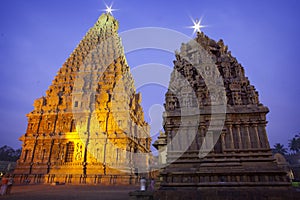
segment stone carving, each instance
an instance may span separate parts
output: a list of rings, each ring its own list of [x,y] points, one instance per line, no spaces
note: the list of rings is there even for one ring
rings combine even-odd
[[[266,194],[276,198],[277,189],[286,190],[289,184],[286,174],[273,160],[266,132],[266,116],[268,108],[259,103],[258,93],[245,76],[243,68],[232,55],[222,40],[215,42],[202,33],[198,33],[196,40],[200,45],[212,58],[223,79],[227,100],[227,108],[225,124],[221,135],[218,137],[213,130],[208,131],[208,127],[212,120],[210,111],[212,103],[222,102],[222,93],[208,91],[209,80],[205,82],[201,76],[194,70],[192,65],[183,59],[182,55],[191,58],[190,52],[196,52],[198,47],[188,44],[182,44],[180,52],[176,52],[176,57],[168,91],[165,96],[164,131],[164,137],[160,136],[155,143],[156,148],[161,149],[169,143],[166,160],[167,166],[160,173],[160,189],[157,193],[157,199],[195,199],[200,196],[204,199],[227,199],[236,198],[224,195],[214,196],[217,191],[230,192],[225,194],[233,194],[231,188],[240,192],[244,187],[252,196],[259,188]],[[177,136],[178,130],[181,125],[177,115],[173,112],[175,108],[174,98],[184,99],[189,93],[178,82],[176,76],[179,72],[191,85],[196,94],[200,111],[199,122],[194,128],[198,131],[192,144],[176,161],[172,160],[173,156],[181,149],[180,145],[184,143],[183,139],[175,142],[173,138]],[[204,70],[202,75],[206,78],[215,76],[209,67],[201,63]],[[191,103],[184,101],[175,109],[179,112]],[[278,188],[270,192],[269,187],[278,186]],[[216,144],[210,148],[214,140]],[[203,59],[205,54],[198,56]],[[187,128],[193,128],[191,124]],[[186,132],[187,138],[190,133]]]
[[[75,160],[78,161],[82,161],[82,158],[83,148],[82,144],[78,143],[77,143],[76,147]]]
[[[130,145],[139,152],[149,153],[151,141],[149,125],[144,121],[144,114],[141,106],[142,96],[136,93],[133,79],[127,64],[120,38],[117,33],[119,23],[109,14],[103,14],[89,31],[59,70],[45,96],[35,100],[33,111],[28,114],[28,127],[25,135],[20,138],[23,143],[22,159],[19,160],[15,173],[16,179],[23,174],[42,174],[47,182],[46,176],[63,177],[67,174],[74,177],[99,175],[100,174],[125,176],[120,180],[127,184],[130,183],[129,176],[135,177],[133,173],[137,164],[142,163],[148,165],[148,160],[139,160],[136,164],[133,159],[128,163],[126,148]],[[39,150],[36,145],[41,143],[47,144],[43,147],[46,153],[44,157],[45,162],[37,164],[40,159]],[[116,162],[123,168],[113,169]],[[94,91],[94,96],[92,97],[89,91]],[[144,143],[146,138],[148,142]]]

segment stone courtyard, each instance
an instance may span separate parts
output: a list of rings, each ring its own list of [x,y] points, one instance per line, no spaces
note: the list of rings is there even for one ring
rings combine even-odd
[[[41,200],[39,199],[48,200],[54,200],[52,199],[61,200],[70,200],[68,199],[77,200],[87,200],[85,199],[92,200],[96,199],[99,200],[121,200],[125,199],[128,200],[129,197],[128,194],[131,191],[137,190],[139,188],[136,186],[102,186],[96,185],[98,186],[86,185],[49,185],[40,184],[36,185],[17,185],[13,186],[11,195],[5,196],[0,196],[0,199],[17,200],[21,199],[34,200]]]

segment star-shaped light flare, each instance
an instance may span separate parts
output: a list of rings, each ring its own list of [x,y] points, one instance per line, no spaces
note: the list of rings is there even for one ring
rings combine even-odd
[[[105,3],[106,9],[102,10],[104,11],[108,14],[113,15],[112,13],[113,11],[117,11],[119,9],[114,9],[112,8],[113,4],[112,2],[110,6],[109,6],[106,4]]]
[[[202,18],[199,19],[201,20],[195,19],[197,20],[192,19],[193,25],[194,26],[190,26],[187,28],[193,28],[194,29],[193,34],[197,33],[195,32],[200,32],[201,34],[201,31],[202,33],[201,28],[205,28],[206,26],[201,24],[202,20]]]

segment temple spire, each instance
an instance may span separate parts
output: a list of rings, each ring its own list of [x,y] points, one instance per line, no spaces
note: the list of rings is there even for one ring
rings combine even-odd
[[[117,10],[118,9],[114,9],[112,8],[113,4],[113,3],[109,6],[106,4],[105,3],[106,9],[102,10],[106,12],[106,14],[114,15],[112,13],[112,12]]]
[[[196,20],[192,19],[193,25],[194,26],[190,26],[188,27],[194,29],[193,32],[194,35],[197,31],[198,34],[198,32],[200,33],[202,32],[201,29],[206,27],[206,26],[201,24],[202,20],[202,19],[201,17],[199,21],[198,17]]]

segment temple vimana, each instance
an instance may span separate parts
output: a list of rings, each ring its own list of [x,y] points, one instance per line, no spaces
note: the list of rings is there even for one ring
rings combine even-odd
[[[266,115],[270,110],[259,101],[258,93],[245,74],[245,70],[229,50],[221,39],[217,42],[198,32],[197,37],[189,42],[182,45],[180,51],[176,52],[176,58],[170,80],[168,90],[165,96],[165,107],[163,127],[165,131],[154,144],[156,148],[167,152],[165,167],[160,171],[159,180],[159,189],[156,194],[158,199],[239,199],[297,199],[292,195],[289,179],[286,172],[278,166],[273,157],[270,148],[266,130]]]
[[[259,101],[258,93],[245,74],[244,69],[222,41],[214,41],[202,33],[198,33],[196,38],[182,45],[180,51],[175,52],[174,70],[171,75],[168,91],[165,96],[163,123],[164,130],[153,144],[160,152],[161,169],[156,180],[156,190],[153,195],[157,199],[293,199],[289,180],[285,171],[279,167],[272,156],[266,131],[266,115],[270,110]],[[141,95],[136,93],[135,87],[118,33],[118,21],[111,15],[106,13],[101,15],[97,22],[89,31],[60,69],[44,97],[34,100],[34,110],[27,115],[28,125],[26,132],[20,139],[23,143],[21,156],[14,173],[15,181],[21,182],[29,180],[33,183],[48,183],[61,182],[69,184],[136,184],[142,175],[138,169],[144,168],[143,172],[150,170],[149,162],[153,165],[150,147],[151,143],[150,128],[144,119],[144,115],[141,105]],[[149,156],[135,157],[138,153]]]
[[[21,157],[18,162],[14,177],[20,181],[29,180],[35,183],[46,183],[61,182],[79,184],[79,183],[130,184],[137,181],[137,165],[147,167],[149,161],[144,156],[144,160],[137,160],[133,157],[134,153],[149,153],[151,141],[149,125],[144,121],[144,115],[141,105],[141,94],[136,93],[132,76],[124,54],[120,38],[117,33],[119,23],[109,14],[102,14],[96,23],[88,32],[60,69],[54,79],[45,96],[35,100],[34,105],[34,110],[27,115],[28,125],[26,132],[20,139],[23,143]]]

